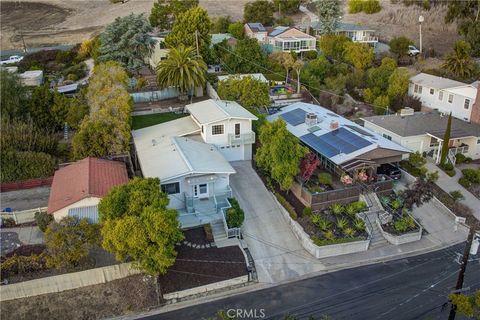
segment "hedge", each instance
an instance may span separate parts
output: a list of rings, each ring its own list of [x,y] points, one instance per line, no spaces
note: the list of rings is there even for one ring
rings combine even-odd
[[[10,150],[1,152],[1,159],[0,178],[2,182],[11,182],[37,178],[45,178],[53,175],[55,168],[56,161],[52,156],[41,152],[17,151]]]
[[[277,192],[274,193],[277,199],[281,204],[288,212],[290,216],[293,220],[297,220],[297,215],[293,207],[282,195]]]
[[[226,210],[226,217],[227,223],[229,228],[239,228],[243,224],[244,218],[244,212],[240,207],[239,203],[238,202],[235,198],[230,198],[228,199],[232,207]]]

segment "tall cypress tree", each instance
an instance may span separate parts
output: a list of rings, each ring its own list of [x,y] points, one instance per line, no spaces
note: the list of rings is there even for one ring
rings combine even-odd
[[[441,153],[440,165],[443,166],[445,165],[446,159],[448,154],[449,142],[451,134],[451,130],[452,114],[450,113],[447,124],[447,126],[446,130],[444,134]]]

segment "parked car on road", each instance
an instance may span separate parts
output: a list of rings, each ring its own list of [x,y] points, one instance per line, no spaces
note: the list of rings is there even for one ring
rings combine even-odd
[[[420,54],[420,52],[415,46],[411,45],[409,45],[408,50],[408,55],[411,56],[418,56],[416,55]]]
[[[377,170],[377,174],[384,175],[385,175],[395,180],[399,180],[400,179],[402,174],[399,168],[391,164],[382,164]]]
[[[20,62],[23,58],[23,56],[13,55],[14,56],[10,56],[8,59],[0,61],[0,65],[9,64],[11,64]]]

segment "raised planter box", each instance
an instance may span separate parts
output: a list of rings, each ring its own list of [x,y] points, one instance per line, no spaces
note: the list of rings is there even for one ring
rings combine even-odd
[[[394,235],[390,233],[385,231],[382,227],[381,223],[380,223],[377,219],[376,222],[382,234],[382,235],[390,244],[397,245],[408,243],[420,240],[422,235],[423,229],[421,225],[415,220],[415,223],[419,226],[419,230],[407,233],[400,235]]]
[[[283,207],[277,200],[274,196],[273,197],[281,209],[283,215],[297,239],[298,239],[306,251],[318,259],[323,258],[348,254],[365,251],[367,251],[369,247],[370,241],[369,239],[358,241],[354,241],[346,243],[328,245],[322,246],[318,246],[310,239],[309,235],[305,232],[300,224],[291,218],[287,211]]]

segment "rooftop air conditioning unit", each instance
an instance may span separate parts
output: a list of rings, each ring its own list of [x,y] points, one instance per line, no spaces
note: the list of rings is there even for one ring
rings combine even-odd
[[[318,119],[316,114],[314,113],[309,113],[311,112],[307,113],[306,112],[305,118],[305,122],[307,126],[312,126],[317,124],[318,123]]]

